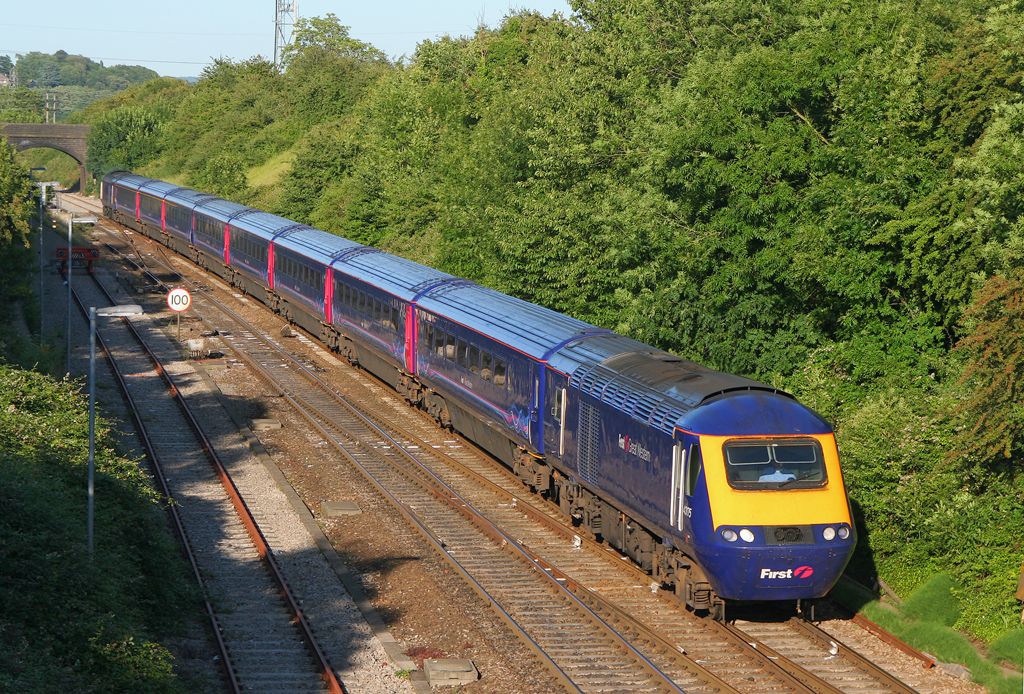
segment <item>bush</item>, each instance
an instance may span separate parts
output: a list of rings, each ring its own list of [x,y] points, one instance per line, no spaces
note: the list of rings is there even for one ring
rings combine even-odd
[[[149,479],[137,463],[114,454],[105,420],[98,418],[96,456],[96,529],[94,558],[86,553],[84,522],[86,499],[84,486],[88,435],[87,408],[76,384],[0,364],[0,605],[0,691],[183,691],[171,670],[172,655],[158,642],[159,635],[177,632],[185,615],[194,613],[196,602],[182,562],[169,533]]]

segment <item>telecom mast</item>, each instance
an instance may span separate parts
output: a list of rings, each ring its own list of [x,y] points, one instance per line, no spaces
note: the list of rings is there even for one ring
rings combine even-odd
[[[280,61],[285,47],[290,43],[293,26],[298,18],[298,0],[276,0],[274,62],[275,66],[280,66]]]

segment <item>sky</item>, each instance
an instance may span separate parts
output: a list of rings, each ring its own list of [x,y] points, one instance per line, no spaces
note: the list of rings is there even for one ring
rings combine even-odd
[[[124,0],[50,0],[45,3],[8,2],[0,14],[0,54],[13,55],[33,51],[52,53],[60,50],[89,57],[108,66],[118,64],[144,65],[166,76],[197,76],[213,58],[223,57],[238,61],[257,55],[273,58],[276,0],[170,0],[135,2]],[[298,0],[298,16],[311,17],[334,13],[355,38],[371,43],[392,58],[411,57],[418,42],[447,34],[453,36],[471,35],[480,23],[495,28],[512,9],[530,9],[548,16],[554,12],[571,15],[568,0],[385,0],[349,2],[338,0]]]

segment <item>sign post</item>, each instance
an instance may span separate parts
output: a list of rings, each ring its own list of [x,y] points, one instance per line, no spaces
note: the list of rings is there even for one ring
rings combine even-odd
[[[187,310],[191,305],[192,299],[190,293],[185,289],[181,287],[177,287],[170,290],[167,296],[167,304],[170,309],[177,313],[177,339],[180,344],[180,319],[181,313]]]

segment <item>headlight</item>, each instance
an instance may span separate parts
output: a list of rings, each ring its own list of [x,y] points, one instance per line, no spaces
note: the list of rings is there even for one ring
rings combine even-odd
[[[830,541],[834,540],[836,536],[836,532],[835,528],[831,527],[826,527],[823,532],[823,536],[826,541]]]
[[[729,542],[735,542],[738,536],[734,530],[730,529],[725,529],[721,531],[722,538]]]
[[[740,538],[749,543],[754,541],[754,535],[751,530],[744,528],[739,533]]]
[[[839,528],[838,533],[839,538],[844,540],[850,537],[850,530],[848,527],[844,526]]]

